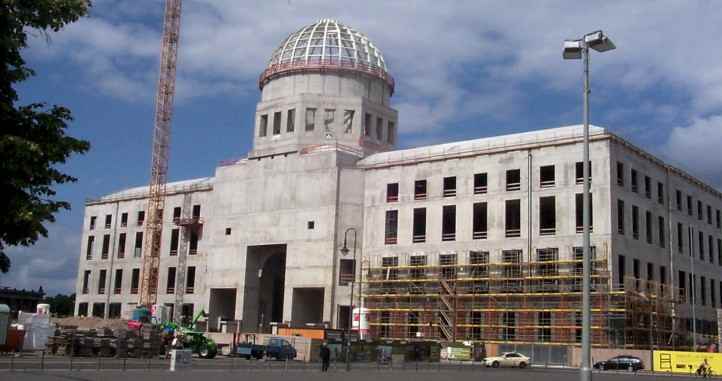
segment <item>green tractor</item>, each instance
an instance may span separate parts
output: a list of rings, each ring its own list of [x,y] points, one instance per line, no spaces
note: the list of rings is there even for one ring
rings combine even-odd
[[[164,322],[162,325],[163,330],[168,333],[175,336],[172,347],[177,348],[190,349],[193,353],[197,353],[199,357],[209,359],[213,358],[217,355],[218,349],[217,345],[212,339],[205,337],[203,332],[196,330],[196,322],[202,317],[209,316],[202,309],[193,319],[189,325],[179,325],[173,322]]]

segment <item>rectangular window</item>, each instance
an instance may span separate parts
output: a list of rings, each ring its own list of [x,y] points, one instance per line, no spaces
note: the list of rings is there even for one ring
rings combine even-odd
[[[89,230],[94,230],[95,228],[97,218],[96,216],[92,216],[90,217]]]
[[[353,122],[355,111],[353,110],[344,110],[343,122],[344,126],[344,133],[347,134],[351,134],[353,130]]]
[[[683,227],[682,223],[678,223],[677,226],[677,241],[678,251],[681,255],[682,254],[684,250],[684,240]]]
[[[315,129],[316,109],[317,108],[306,108],[305,123],[305,131],[312,131]]]
[[[708,246],[707,244],[708,250],[708,259],[710,263],[714,263],[714,240],[712,235],[708,236]]]
[[[385,270],[384,271],[384,276],[385,280],[394,280],[398,279],[398,268],[397,268],[399,264],[398,257],[382,257],[382,266]]]
[[[456,178],[457,177],[454,176],[450,177],[445,177],[443,180],[443,196],[446,197],[451,197],[456,196]]]
[[[376,120],[376,137],[378,141],[384,141],[383,128],[383,120],[381,117],[377,117]]]
[[[575,183],[578,184],[583,184],[583,170],[584,170],[583,166],[583,162],[576,162],[575,165]],[[589,170],[589,181],[591,184],[592,178],[592,162],[590,161],[588,162]]]
[[[83,277],[82,290],[82,294],[88,294],[89,292],[89,283],[91,272],[90,270],[85,270],[84,273]]]
[[[101,259],[107,259],[109,254],[110,244],[110,235],[106,233],[103,237],[103,240],[101,254]]]
[[[645,213],[645,223],[646,241],[649,245],[653,243],[653,227],[652,216],[651,212],[647,211]]]
[[[355,261],[352,259],[340,259],[339,274],[339,285],[344,286],[349,285],[350,283],[354,282],[355,278]]]
[[[579,193],[575,195],[575,210],[576,232],[579,233],[583,233],[583,193]],[[593,232],[594,221],[593,194],[589,193],[589,198],[590,225],[589,226],[590,232]]]
[[[191,230],[189,236],[189,250],[188,254],[191,255],[196,255],[198,252],[198,247],[199,235],[197,230]]]
[[[658,231],[659,245],[662,249],[666,247],[666,233],[665,235],[666,227],[665,220],[663,216],[659,216],[658,219]]]
[[[456,223],[456,210],[455,205],[444,205],[442,211],[442,241],[455,241]]]
[[[617,207],[617,217],[618,233],[624,235],[625,233],[625,217],[624,212],[625,210],[624,205],[624,201],[622,200],[618,200]]]
[[[511,191],[520,190],[520,169],[516,169],[512,170],[506,170],[506,190]]]
[[[423,200],[427,198],[427,180],[416,180],[414,186],[414,199],[417,200]]]
[[[653,281],[654,279],[654,267],[653,263],[649,262],[647,264],[647,274],[646,272],[647,277],[647,281]]]
[[[418,267],[410,269],[410,275],[412,279],[420,279],[425,277],[426,271],[425,267],[427,264],[427,257],[424,255],[414,255],[409,257],[409,266],[414,267]]]
[[[105,292],[106,284],[107,270],[103,269],[104,270],[100,270],[99,274],[98,285],[98,294],[104,294]]]
[[[190,266],[187,268],[186,285],[186,293],[190,294],[194,294],[196,268],[194,266]]]
[[[395,123],[391,121],[388,121],[387,134],[387,141],[390,145],[395,143]]]
[[[710,279],[710,303],[711,307],[715,308],[717,307],[716,294],[715,280],[714,279]]]
[[[718,260],[718,265],[721,266],[722,266],[722,239],[717,239],[717,248],[718,254],[717,252]],[[722,294],[720,294],[720,295],[722,299]]]
[[[516,312],[503,312],[501,318],[502,319],[501,324],[502,328],[501,333],[501,339],[507,341],[511,341],[516,339]]]
[[[121,269],[116,269],[114,281],[114,294],[121,294],[122,290],[122,282],[123,270]]]
[[[657,187],[657,197],[658,203],[664,205],[665,201],[664,188],[664,184],[660,182],[658,182]]]
[[[559,273],[557,264],[559,251],[558,248],[546,248],[542,249],[537,249],[536,253],[537,255],[537,262],[539,262],[536,268],[536,275],[541,276],[558,276]],[[548,282],[545,280],[543,284],[545,285],[544,290],[550,290],[549,286],[556,286],[557,282]]]
[[[622,286],[623,287],[625,282],[626,272],[626,257],[623,255],[618,255],[618,264],[617,268],[618,272],[617,278],[618,276],[618,284]]]
[[[721,228],[722,220],[721,214],[720,210],[716,210],[716,226],[718,229]],[[721,296],[722,298],[722,295]]]
[[[660,266],[659,271],[659,282],[661,287],[660,288],[661,295],[663,296],[666,294],[667,274],[666,267],[664,266]]]
[[[286,132],[294,132],[295,130],[295,109],[288,109],[287,112],[286,128]]]
[[[136,232],[135,243],[134,248],[134,252],[133,254],[135,258],[139,258],[142,256],[143,238],[143,232]]]
[[[688,215],[692,216],[693,214],[693,203],[692,196],[687,196],[687,209]]]
[[[631,188],[632,192],[638,193],[639,189],[638,182],[638,174],[636,170],[635,169],[631,169]]]
[[[698,234],[698,245],[699,259],[703,261],[704,259],[704,236],[703,232],[699,231]]]
[[[325,109],[324,112],[324,131],[327,137],[333,135],[334,131],[335,111],[335,109]]]
[[[94,240],[94,236],[89,236],[87,241],[86,252],[86,260],[90,260],[92,259]]]
[[[180,207],[174,207],[173,212],[173,221],[174,223],[178,223],[180,221],[182,212],[182,208]]]
[[[547,311],[537,312],[537,323],[539,328],[537,330],[537,342],[547,342],[551,341],[551,331],[552,333],[551,324],[551,312]]]
[[[371,135],[371,131],[372,115],[368,113],[366,113],[364,117],[364,136],[369,136]]]
[[[273,134],[278,136],[281,132],[281,126],[282,112],[278,111],[279,112],[274,112],[273,125]]]
[[[138,268],[132,270],[131,279],[131,294],[137,294],[138,292],[139,283],[140,277],[140,269],[136,269]]]
[[[651,199],[652,195],[651,182],[651,178],[648,176],[644,176],[645,196],[649,199]]]
[[[179,239],[179,229],[172,229],[171,233],[170,252],[170,256],[174,256],[178,254]]]
[[[176,268],[174,267],[168,267],[167,278],[166,285],[167,285],[166,289],[166,293],[169,294],[173,294],[175,293],[176,273]]]
[[[703,206],[702,202],[698,200],[697,203],[697,208],[698,220],[703,220]]]
[[[93,307],[92,316],[98,318],[104,318],[105,310],[105,303],[99,302],[101,303],[93,303],[92,305]]]
[[[385,244],[397,244],[398,224],[398,210],[390,210],[386,211],[385,222]]]
[[[105,216],[105,229],[110,229],[112,224],[112,215],[109,214]]]
[[[474,194],[482,194],[487,193],[487,173],[478,173],[474,175]]]
[[[142,226],[144,223],[145,215],[145,211],[139,211],[137,214],[137,226]]]
[[[678,210],[681,211],[682,211],[683,208],[682,203],[682,193],[680,190],[676,190],[676,205]]]
[[[389,183],[387,185],[386,198],[386,202],[394,202],[398,201],[399,189],[399,184],[397,183]]]
[[[706,209],[707,211],[707,215],[706,213],[707,219],[707,223],[711,225],[712,223],[712,209],[710,205],[707,205]]]
[[[201,218],[201,206],[199,205],[193,205],[193,219],[196,220],[200,218]]]
[[[637,206],[633,205],[632,206],[632,230],[633,238],[635,239],[639,239],[639,210]]]
[[[412,239],[414,243],[418,243],[425,242],[426,234],[426,208],[415,208],[413,211],[413,235]]]
[[[683,271],[678,271],[678,279],[679,293],[679,297],[683,300],[687,293],[686,287],[686,283],[687,277],[685,272]]]
[[[108,318],[111,319],[119,319],[121,315],[121,311],[122,305],[121,303],[110,303],[109,305]]]
[[[259,137],[263,137],[267,136],[268,119],[268,115],[265,114],[260,116],[259,127]]]
[[[556,232],[556,221],[555,196],[549,196],[547,197],[540,197],[539,202],[540,206],[539,207],[540,235],[554,235]]]
[[[489,262],[489,251],[470,251],[469,256],[469,263],[471,266],[470,272],[472,277],[479,278],[479,277],[483,278],[488,277],[489,272],[488,268]]]
[[[128,214],[129,213],[125,212],[121,214],[121,227],[127,227],[128,219]]]
[[[701,305],[704,306],[706,305],[706,298],[707,294],[706,289],[706,279],[703,275],[700,278],[700,296]]]
[[[502,263],[504,264],[501,277],[506,278],[503,285],[506,290],[514,292],[522,291],[522,281],[523,277],[522,268],[522,250],[502,250]]]
[[[473,239],[487,239],[488,224],[487,223],[487,202],[481,202],[479,203],[473,203]]]
[[[573,250],[575,263],[574,264],[573,273],[576,275],[583,275],[583,247],[574,246]],[[596,256],[596,246],[590,246],[590,263],[592,264],[591,269],[591,274],[597,274]],[[578,290],[581,290],[581,285],[579,285]]]
[[[621,162],[617,162],[617,184],[620,186],[624,186],[624,180],[625,176],[624,169],[624,164]]]
[[[506,200],[505,205],[505,233],[506,237],[520,237],[521,228],[520,224],[521,220],[520,200]]]
[[[634,284],[635,290],[639,291],[640,287],[640,279],[641,277],[640,272],[641,272],[639,259],[633,259],[633,273],[635,285]]]
[[[456,275],[457,255],[455,254],[439,254],[439,264],[441,268],[441,274],[442,278],[447,279],[455,279]]]
[[[555,183],[555,165],[549,165],[547,166],[540,166],[540,188],[547,188],[554,187]]]
[[[117,257],[120,259],[124,258],[125,253],[126,241],[126,233],[120,233],[119,237],[118,248],[118,253]]]

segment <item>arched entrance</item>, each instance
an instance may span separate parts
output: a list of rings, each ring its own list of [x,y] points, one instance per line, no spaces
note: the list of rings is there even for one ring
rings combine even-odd
[[[281,323],[283,319],[283,312],[286,260],[286,245],[261,245],[248,247],[246,262],[243,317],[243,324],[244,330],[263,332],[270,332],[270,323],[275,322]]]

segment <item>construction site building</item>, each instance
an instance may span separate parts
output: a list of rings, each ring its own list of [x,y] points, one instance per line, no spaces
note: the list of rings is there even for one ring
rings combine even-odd
[[[157,300],[176,316],[189,316],[201,309],[209,311],[209,330],[219,330],[225,322],[235,321],[244,331],[268,331],[273,323],[344,328],[350,324],[352,305],[368,310],[368,337],[381,339],[576,344],[581,330],[581,260],[582,126],[568,126],[397,151],[398,113],[389,104],[395,85],[380,51],[366,36],[334,20],[322,19],[291,34],[279,45],[259,79],[261,94],[254,120],[253,148],[245,158],[220,163],[212,177],[168,184],[164,210]],[[593,344],[598,346],[683,347],[690,343],[690,332],[698,332],[698,342],[716,340],[718,307],[722,304],[722,193],[602,128],[591,127],[592,264]],[[137,304],[148,188],[139,186],[86,202],[77,284],[76,314],[128,318]],[[493,128],[480,126],[480,135],[494,135]]]

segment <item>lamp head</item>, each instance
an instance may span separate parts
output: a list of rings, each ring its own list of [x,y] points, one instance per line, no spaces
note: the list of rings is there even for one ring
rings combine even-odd
[[[563,59],[581,59],[582,53],[582,41],[578,40],[564,40]]]
[[[344,256],[346,256],[349,252],[350,251],[345,243],[344,242],[344,246],[340,249],[341,254]]]
[[[591,48],[599,52],[603,52],[615,49],[616,47],[612,41],[601,31],[595,31],[584,36],[584,40],[587,45]]]

